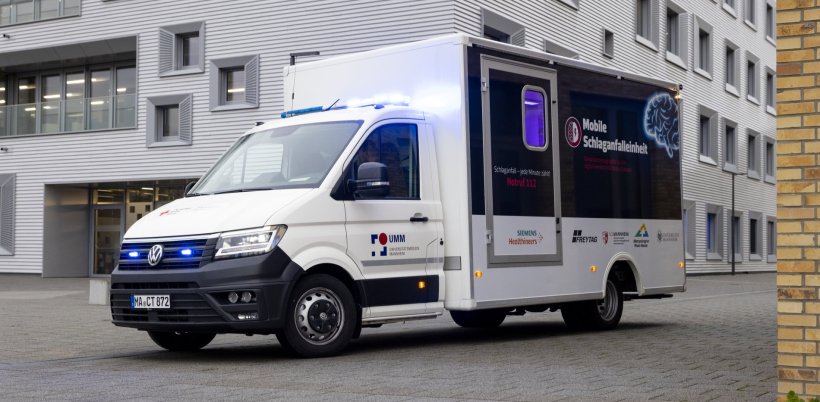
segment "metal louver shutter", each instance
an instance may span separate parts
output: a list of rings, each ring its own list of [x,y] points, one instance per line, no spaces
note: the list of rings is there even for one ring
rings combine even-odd
[[[692,18],[692,14],[689,13],[679,14],[680,38],[679,50],[680,56],[684,64],[688,66],[692,49],[692,29],[693,23]]]
[[[190,95],[179,102],[179,137],[180,141],[190,144],[192,141],[192,95]]]
[[[258,106],[259,99],[259,56],[255,56],[244,65],[245,71],[246,86],[245,93],[245,102],[250,105]]]
[[[0,255],[13,255],[14,251],[14,212],[15,174],[4,174],[0,176]]]
[[[652,30],[651,36],[651,40],[657,49],[659,47],[660,25],[660,9],[659,0],[652,0],[652,10],[651,8],[652,16],[651,30]]]
[[[520,29],[520,30],[516,32],[512,35],[510,37],[510,43],[514,45],[521,46],[521,47],[525,46],[525,29]]]
[[[160,75],[170,72],[174,70],[174,52],[175,36],[174,34],[163,29],[159,29],[159,48],[158,67]]]

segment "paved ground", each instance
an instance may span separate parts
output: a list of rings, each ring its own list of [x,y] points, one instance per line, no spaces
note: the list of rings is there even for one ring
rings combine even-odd
[[[461,330],[448,317],[366,330],[345,355],[329,359],[303,360],[286,358],[274,337],[219,336],[209,347],[193,355],[159,351],[143,332],[111,326],[108,307],[87,305],[87,280],[46,279],[9,275],[0,275],[0,400],[334,400],[378,401],[433,399],[481,400],[664,401],[771,401],[775,399],[775,279],[773,274],[690,277],[687,292],[672,299],[627,302],[620,329],[603,333],[567,331],[556,312],[508,318],[502,327],[494,331]]]

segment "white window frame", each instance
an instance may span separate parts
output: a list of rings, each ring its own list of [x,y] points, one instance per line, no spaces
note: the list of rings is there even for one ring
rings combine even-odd
[[[765,68],[766,74],[765,84],[766,86],[766,112],[774,116],[777,116],[776,109],[777,77],[776,73],[772,68],[767,67]],[[771,76],[771,83],[769,80],[769,76]]]
[[[170,95],[147,97],[146,118],[146,139],[147,147],[187,146],[192,144],[192,137],[193,129],[192,125],[193,115],[193,94],[179,94],[177,95]],[[162,134],[158,128],[161,117],[157,109],[169,106],[179,106],[179,136],[170,138],[161,138]]]
[[[693,61],[693,67],[695,72],[710,80],[712,79],[714,64],[713,45],[714,41],[713,32],[713,27],[698,17],[695,17],[694,21],[693,38],[694,42]],[[708,56],[708,60],[703,61],[701,55],[702,51],[701,47],[700,34],[702,31],[708,34],[708,48],[704,53]]]
[[[737,144],[738,130],[737,123],[722,117],[721,132],[722,134],[721,141],[723,145],[722,149],[723,163],[723,169],[733,173],[738,173],[737,166]],[[734,137],[732,140],[732,144],[727,143],[727,135],[729,126],[734,129]],[[733,153],[733,160],[729,161],[728,155],[730,148]]]
[[[740,75],[740,63],[741,53],[739,47],[727,39],[725,42],[724,75],[725,90],[736,97],[740,97],[739,85]],[[729,57],[731,51],[731,61]]]
[[[182,24],[160,27],[159,30],[159,46],[158,75],[161,77],[168,77],[180,75],[204,73],[205,69],[205,22],[191,22]],[[199,40],[199,60],[197,64],[189,66],[182,67],[180,62],[181,56],[181,41],[183,37],[193,33],[197,33]]]
[[[746,96],[747,100],[757,105],[760,105],[760,80],[760,62],[758,57],[747,51],[746,54],[746,64],[745,73],[747,78],[745,83],[746,89]],[[749,72],[749,64],[753,64],[752,72],[753,76],[751,77],[752,81],[750,81]],[[749,87],[750,82],[754,84],[754,88]]]
[[[543,49],[546,53],[555,54],[561,56],[570,58],[579,59],[580,57],[579,53],[575,51],[570,48],[556,42],[548,39],[543,39]]]
[[[763,164],[762,175],[765,182],[772,184],[776,184],[776,172],[777,168],[776,162],[777,158],[776,151],[776,140],[768,136],[763,136],[764,139],[763,144]],[[769,146],[771,146],[771,162],[768,155]],[[771,175],[768,170],[771,168]]]
[[[722,9],[730,15],[736,19],[738,15],[737,10],[737,2],[742,0],[723,0]]]
[[[777,221],[776,217],[772,216],[766,216],[766,243],[767,251],[766,249],[768,263],[773,263],[777,262]],[[769,233],[769,223],[773,224],[773,233]]]
[[[763,252],[762,248],[763,244],[762,239],[764,222],[762,213],[750,211],[747,225],[747,230],[749,234],[747,237],[747,243],[749,251],[749,255],[748,259],[751,261],[759,261],[763,259]],[[756,220],[757,224],[755,244],[757,253],[752,254],[752,220]]]
[[[579,10],[580,6],[580,0],[560,0],[558,1],[576,10]]]
[[[0,256],[10,256],[14,255],[15,236],[15,196],[16,174],[0,174]]]
[[[751,129],[747,129],[746,144],[746,155],[747,177],[751,179],[761,179],[760,172],[760,149],[761,147],[760,142],[761,134]],[[754,147],[749,147],[750,138],[755,138]],[[750,156],[750,149],[752,153]]]
[[[682,207],[683,210],[682,217],[684,228],[683,236],[684,242],[685,260],[694,260],[696,255],[696,203],[693,201],[683,200]]]
[[[719,119],[718,113],[714,110],[701,105],[699,109],[697,125],[698,129],[698,140],[699,160],[702,162],[717,166],[718,154]],[[701,117],[705,117],[709,119],[708,127],[709,127],[708,139],[709,143],[705,148],[708,152],[708,155],[701,152],[704,148],[701,143],[702,141]]]
[[[614,32],[605,28],[602,28],[602,55],[610,59],[615,57],[615,43]]]
[[[773,0],[766,0],[766,12],[764,24],[766,25],[766,40],[771,44],[776,46],[776,7]],[[771,15],[768,14],[771,10]]]
[[[677,26],[675,32],[675,36],[671,40],[676,40],[677,54],[668,50],[670,44],[666,43],[666,60],[671,63],[685,70],[687,69],[689,50],[689,29],[691,25],[691,14],[687,13],[683,8],[671,2],[667,2],[667,9],[666,28],[668,33],[672,31],[669,26],[669,22],[668,15],[670,11],[676,14],[677,22]],[[666,36],[667,43],[670,39],[670,34]]]
[[[502,14],[486,8],[481,8],[481,25],[482,29],[481,36],[485,37],[485,30],[490,29],[502,33],[507,36],[507,40],[502,42],[524,47],[526,40],[526,31],[524,25]]]
[[[211,60],[209,75],[210,81],[209,105],[211,111],[218,111],[259,108],[259,61],[260,59],[258,55],[250,55],[248,56],[242,56]],[[245,87],[244,100],[226,103],[223,91],[225,74],[224,71],[230,69],[243,67],[245,71]]]
[[[659,0],[633,0],[633,4],[635,5],[635,41],[656,52],[659,50]],[[643,22],[641,16],[640,8],[643,1],[648,2],[649,9],[648,26],[642,27]],[[641,32],[645,29],[648,32]]]
[[[32,21],[17,22],[16,19],[17,15],[16,8],[18,3],[14,3],[3,5],[3,7],[8,7],[10,14],[10,24],[0,25],[0,27],[5,27],[9,26],[34,23],[42,21],[48,21],[70,17],[79,17],[82,13],[82,0],[77,0],[77,14],[66,14],[66,1],[64,0],[60,1],[57,12],[58,12],[58,17],[42,18],[42,9],[41,0],[31,0],[32,6]]]
[[[744,0],[744,23],[749,27],[755,31],[757,31],[757,19],[758,15],[757,4],[757,0]]]
[[[723,256],[724,238],[723,233],[724,229],[723,218],[724,214],[723,207],[718,205],[707,204],[705,210],[704,218],[705,232],[704,241],[706,241],[705,248],[706,260],[722,260]],[[710,251],[708,241],[709,237],[708,214],[715,214],[715,222],[714,227],[715,233],[712,234],[715,246],[715,250]]]

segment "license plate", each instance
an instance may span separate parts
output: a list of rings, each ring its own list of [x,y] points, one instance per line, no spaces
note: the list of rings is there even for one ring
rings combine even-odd
[[[170,309],[170,295],[131,295],[130,300],[132,309]]]

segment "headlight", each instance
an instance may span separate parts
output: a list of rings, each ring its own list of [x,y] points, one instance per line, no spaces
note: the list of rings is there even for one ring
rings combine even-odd
[[[215,258],[218,259],[223,258],[240,257],[263,254],[267,253],[274,249],[285,234],[287,227],[284,225],[276,225],[266,228],[222,233],[217,243]]]

